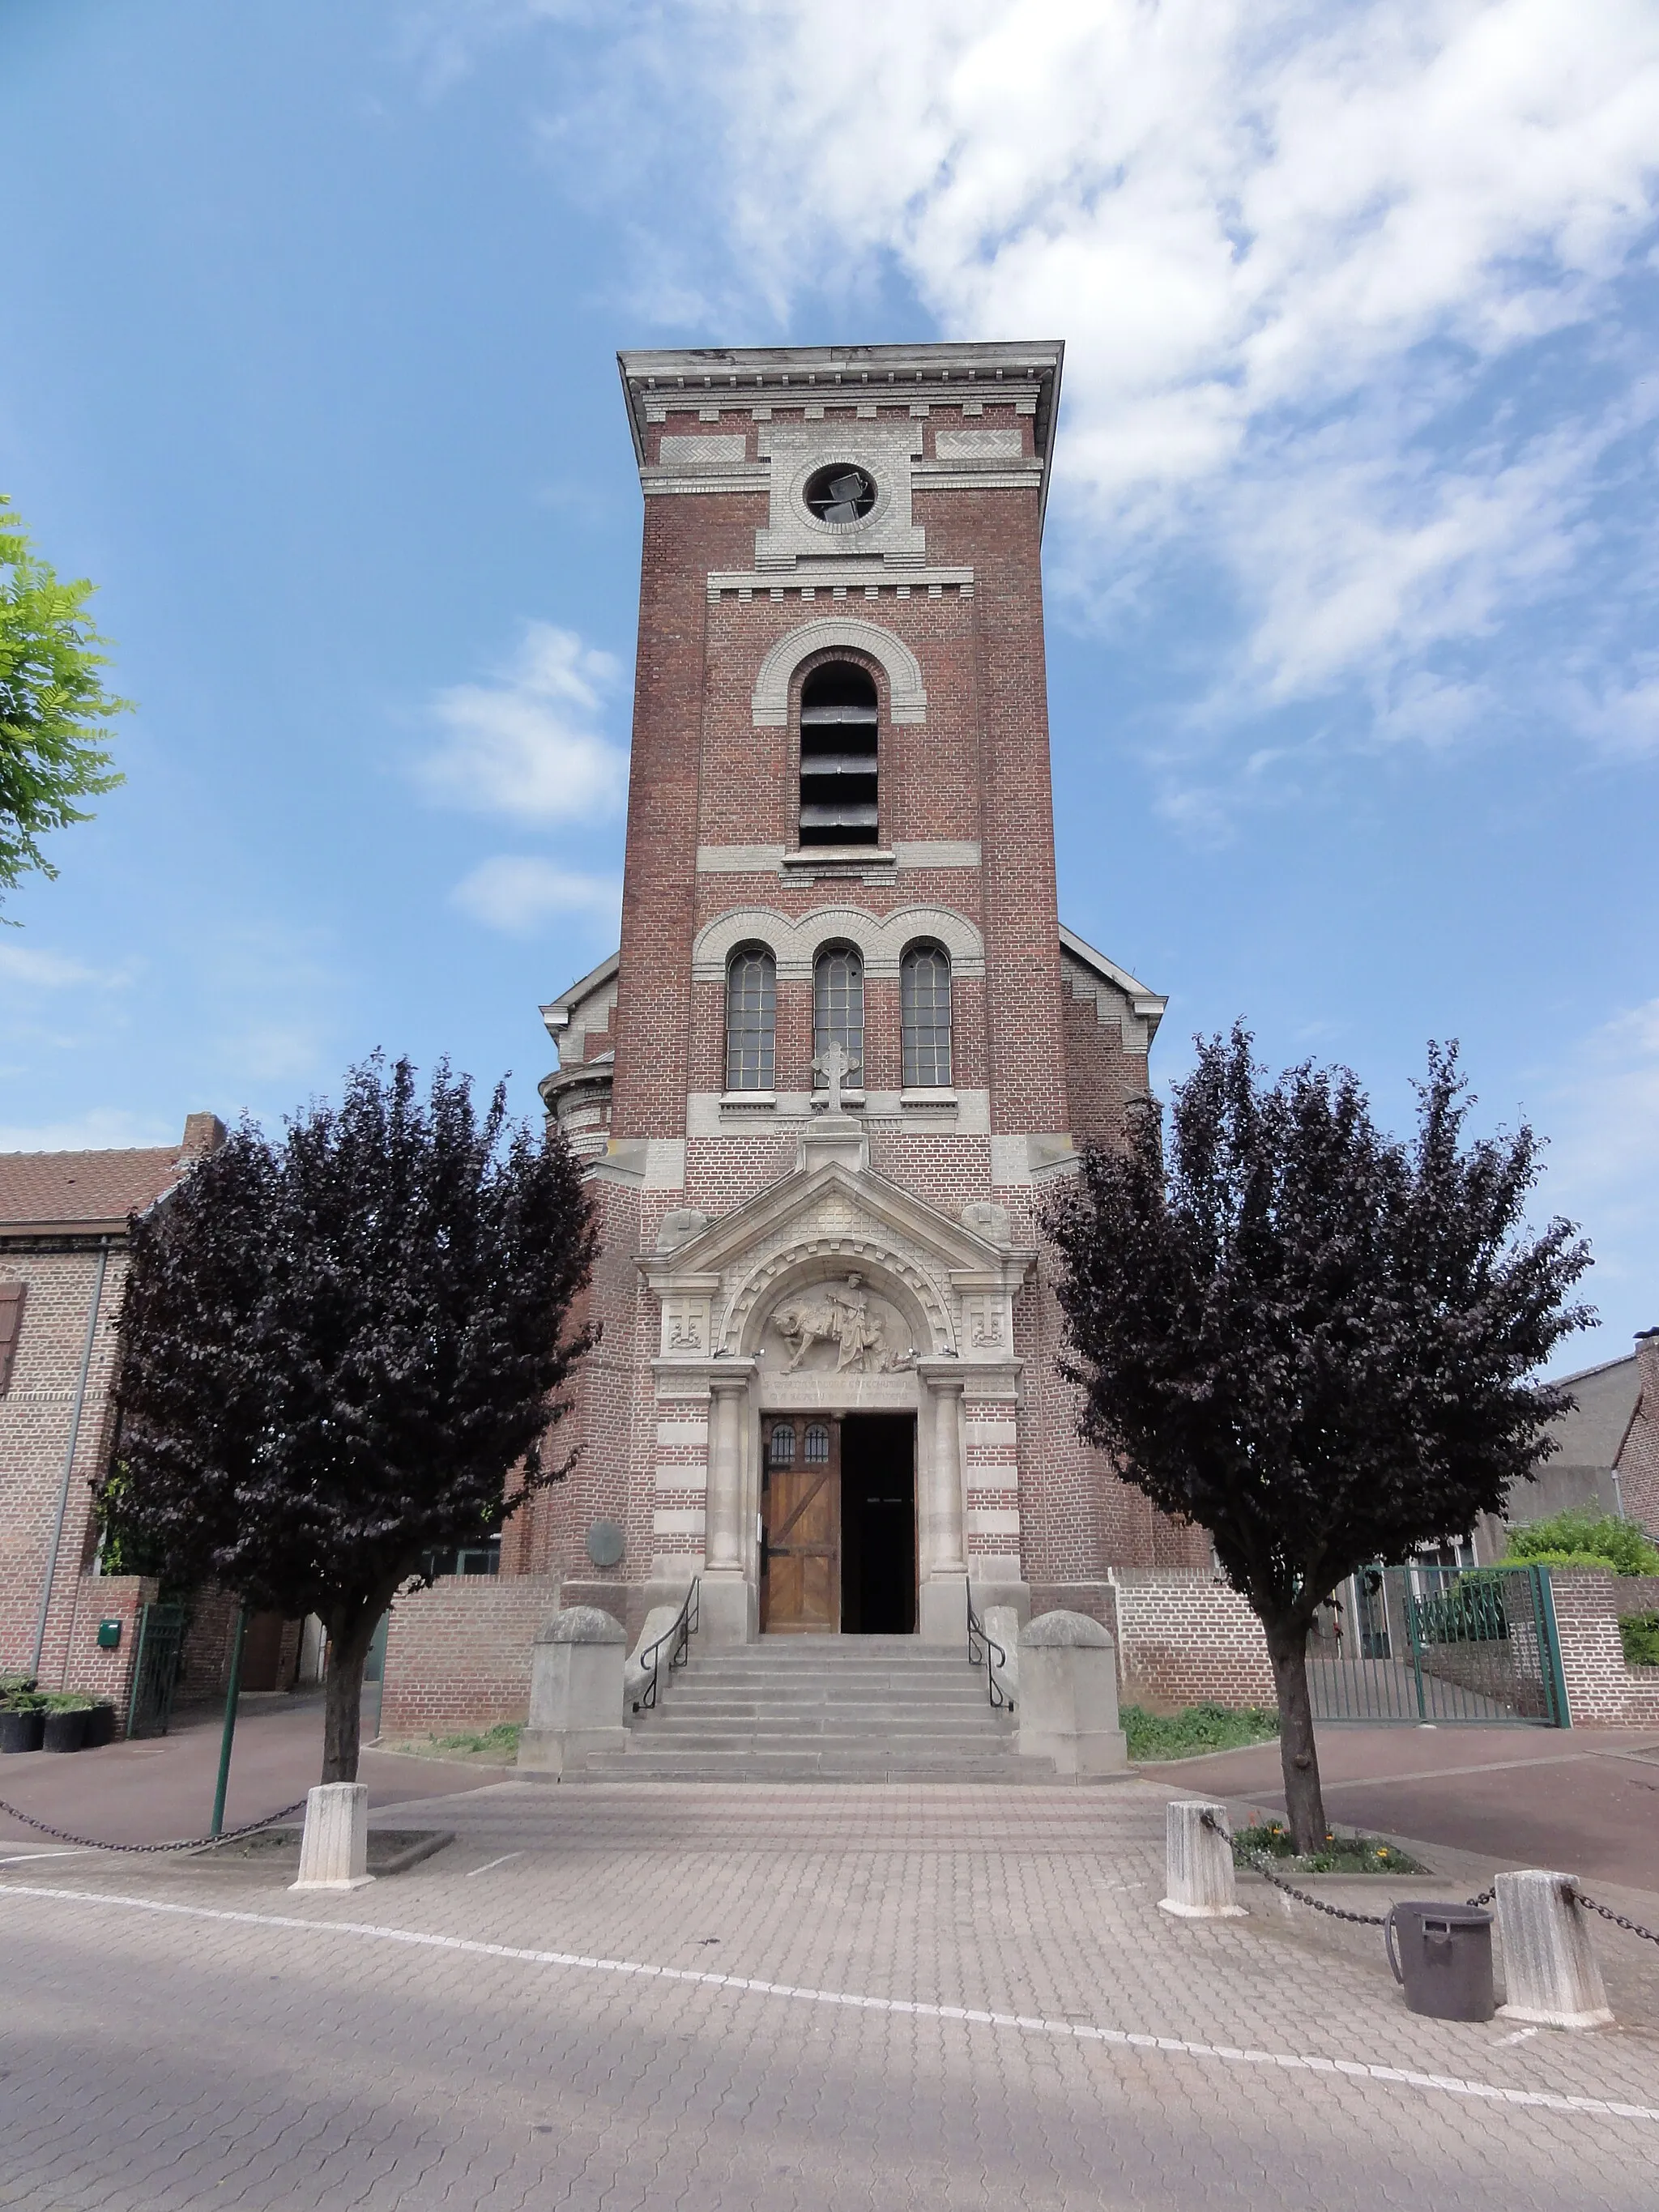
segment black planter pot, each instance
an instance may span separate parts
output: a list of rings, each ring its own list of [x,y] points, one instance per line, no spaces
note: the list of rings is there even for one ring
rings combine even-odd
[[[0,1753],[30,1752],[41,1748],[46,1716],[40,1712],[0,1711]]]
[[[58,1753],[78,1752],[84,1747],[88,1713],[85,1709],[48,1712],[45,1717],[42,1747],[46,1751]]]
[[[108,1705],[97,1705],[84,1716],[87,1723],[82,1748],[102,1748],[114,1740],[116,1717],[114,1709]]]

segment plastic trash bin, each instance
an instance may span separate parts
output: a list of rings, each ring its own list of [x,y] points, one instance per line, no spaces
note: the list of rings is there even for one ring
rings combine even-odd
[[[1407,2009],[1429,2017],[1464,2021],[1486,2021],[1495,2013],[1492,1936],[1492,1915],[1486,1911],[1455,1903],[1402,1901],[1393,1905],[1385,1925],[1385,1939],[1394,1977],[1403,1987]]]

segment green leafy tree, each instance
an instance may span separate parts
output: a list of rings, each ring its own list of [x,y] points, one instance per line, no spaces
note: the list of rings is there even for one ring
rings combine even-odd
[[[1307,1641],[1317,1606],[1355,1569],[1465,1531],[1551,1448],[1545,1425],[1573,1402],[1564,1389],[1528,1379],[1558,1340],[1594,1317],[1565,1299],[1589,1259],[1572,1225],[1557,1219],[1539,1237],[1525,1233],[1522,1212],[1538,1171],[1533,1133],[1469,1143],[1455,1050],[1431,1053],[1412,1144],[1381,1133],[1353,1073],[1301,1066],[1268,1084],[1243,1027],[1200,1043],[1196,1068],[1173,1094],[1166,1146],[1161,1113],[1144,1111],[1121,1155],[1094,1150],[1048,1218],[1062,1266],[1058,1290],[1073,1352],[1061,1368],[1085,1393],[1082,1429],[1157,1505],[1207,1530],[1225,1576],[1261,1620],[1275,1674],[1288,1816],[1298,1850],[1322,1847],[1326,1829],[1305,1669]]]
[[[136,1218],[123,1310],[118,1446],[98,1503],[121,1541],[179,1583],[215,1580],[254,1607],[321,1618],[330,1636],[322,1780],[356,1779],[363,1665],[378,1623],[399,1587],[422,1582],[428,1554],[481,1541],[568,1467],[545,1458],[550,1432],[568,1407],[560,1394],[592,1338],[572,1321],[596,1248],[580,1169],[562,1136],[508,1128],[501,1087],[480,1120],[467,1083],[441,1063],[423,1103],[406,1060],[386,1070],[378,1054],[349,1075],[342,1105],[313,1104],[275,1142],[246,1122],[151,1214]]]
[[[33,554],[9,501],[0,494],[0,895],[31,870],[57,875],[39,842],[48,832],[89,817],[75,801],[107,793],[123,781],[104,748],[108,720],[130,704],[105,690],[100,672],[109,659],[85,609],[94,587],[88,580],[61,583],[49,565]]]

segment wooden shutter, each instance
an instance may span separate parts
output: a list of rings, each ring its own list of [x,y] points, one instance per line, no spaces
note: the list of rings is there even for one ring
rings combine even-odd
[[[27,1287],[23,1282],[0,1283],[0,1393],[6,1392],[10,1383]]]

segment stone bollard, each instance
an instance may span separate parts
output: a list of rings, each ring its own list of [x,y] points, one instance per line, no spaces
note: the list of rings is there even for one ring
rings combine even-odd
[[[1033,1618],[1018,1638],[1018,1750],[1020,1755],[1050,1758],[1060,1775],[1079,1778],[1123,1771],[1127,1765],[1127,1743],[1118,1721],[1115,1649],[1111,1635],[1091,1616],[1059,1609]]]
[[[578,1606],[558,1611],[538,1633],[533,1648],[529,1721],[520,1739],[516,1765],[523,1771],[559,1778],[579,1771],[592,1753],[624,1750],[627,1740],[624,1721],[625,1632],[619,1621],[597,1607]]]
[[[1230,1821],[1224,1806],[1208,1801],[1171,1801],[1166,1808],[1166,1879],[1169,1893],[1160,1902],[1160,1909],[1179,1917],[1199,1919],[1248,1917],[1237,1903]]]
[[[367,1841],[368,1784],[334,1784],[314,1786],[308,1792],[298,1877],[289,1888],[302,1891],[345,1891],[364,1886],[374,1879],[367,1872]]]
[[[1610,2025],[1614,2018],[1607,2004],[1601,1973],[1589,1942],[1584,1913],[1575,1899],[1573,1878],[1556,1872],[1529,1870],[1496,1875],[1497,1906],[1508,2000],[1499,2009],[1503,2018],[1568,2029]]]

